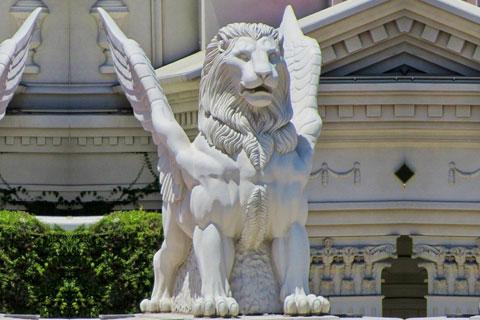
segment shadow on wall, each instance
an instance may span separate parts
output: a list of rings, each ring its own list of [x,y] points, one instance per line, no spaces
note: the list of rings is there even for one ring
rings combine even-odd
[[[412,239],[408,236],[400,236],[397,240],[397,248],[398,258],[389,260],[391,267],[384,270],[382,276],[382,292],[385,297],[383,301],[383,317],[390,317],[409,318],[414,317],[426,317],[427,311],[427,303],[425,297],[428,291],[427,284],[427,272],[423,269],[418,267],[419,259],[412,259]]]

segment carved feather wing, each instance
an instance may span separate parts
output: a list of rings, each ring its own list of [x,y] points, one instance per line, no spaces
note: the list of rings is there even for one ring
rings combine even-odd
[[[305,137],[309,144],[309,148],[313,149],[321,129],[322,121],[318,113],[317,100],[318,89],[321,66],[321,53],[317,40],[304,36],[299,26],[293,10],[291,6],[287,6],[279,30],[283,38],[284,57],[290,74],[290,92],[293,110],[294,112],[292,121],[299,135]]]
[[[25,65],[31,40],[35,29],[37,20],[41,12],[41,8],[38,8],[32,12],[12,38],[6,40],[0,44],[0,119],[4,117],[6,109],[16,90],[21,80]]]
[[[144,129],[151,132],[154,143],[158,146],[158,167],[161,186],[161,191],[164,201],[172,203],[181,199],[185,185],[180,168],[176,161],[175,157],[182,148],[190,145],[190,141],[181,127],[176,121],[153,68],[147,56],[136,42],[127,38],[106,11],[99,7],[98,11],[103,21],[105,31],[109,42],[118,80],[133,108],[134,115],[141,123]]]

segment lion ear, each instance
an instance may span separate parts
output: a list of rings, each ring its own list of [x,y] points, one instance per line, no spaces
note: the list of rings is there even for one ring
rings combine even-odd
[[[222,53],[228,48],[228,41],[224,36],[222,33],[220,33],[216,35],[218,48],[221,54]]]
[[[285,9],[282,21],[278,30],[283,43],[286,36],[291,39],[301,38],[304,34],[298,24],[298,21],[290,4]]]
[[[284,38],[282,34],[279,34],[278,40],[279,46],[280,51],[282,56],[284,55]]]

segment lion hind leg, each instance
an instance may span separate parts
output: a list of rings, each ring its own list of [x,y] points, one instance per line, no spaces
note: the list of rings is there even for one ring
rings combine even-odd
[[[153,258],[154,278],[154,287],[152,293],[151,299],[146,299],[141,302],[140,306],[141,312],[170,312],[172,309],[172,296],[176,272],[179,267],[187,258],[191,245],[191,240],[185,232],[180,227],[177,222],[175,215],[175,208],[170,207],[168,203],[163,206],[162,213],[162,219],[165,239],[162,244],[161,249],[157,251]]]

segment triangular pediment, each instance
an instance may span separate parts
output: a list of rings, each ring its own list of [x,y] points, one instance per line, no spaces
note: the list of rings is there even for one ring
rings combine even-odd
[[[323,60],[322,75],[338,77],[345,76],[449,76],[456,77],[461,76],[480,77],[480,8],[459,0],[363,0],[350,0],[302,19],[300,23],[306,34],[318,40],[322,51]]]

